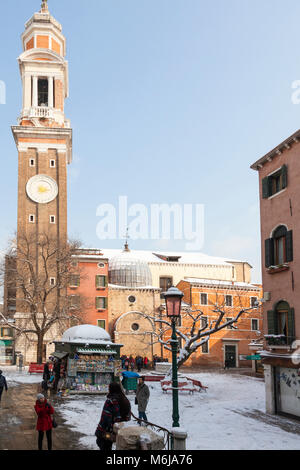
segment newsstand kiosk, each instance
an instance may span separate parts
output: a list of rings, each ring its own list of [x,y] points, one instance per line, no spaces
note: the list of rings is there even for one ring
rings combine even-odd
[[[121,344],[116,344],[112,342],[109,334],[103,329],[97,326],[91,325],[80,325],[68,329],[63,335],[61,341],[55,341],[55,351],[52,355],[64,364],[64,387],[71,394],[107,394],[109,384],[114,381],[120,381],[121,372],[122,372],[120,356],[120,352]]]

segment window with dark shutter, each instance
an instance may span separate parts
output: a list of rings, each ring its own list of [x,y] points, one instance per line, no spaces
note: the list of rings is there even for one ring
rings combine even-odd
[[[272,238],[270,239],[265,240],[265,266],[268,268],[274,265],[274,242]]]
[[[268,311],[267,314],[268,332],[267,341],[269,345],[281,346],[282,345],[288,345],[292,344],[295,339],[295,315],[294,308],[290,308],[289,304],[285,301],[279,301],[273,311]]]
[[[280,169],[271,175],[264,178],[263,177],[262,184],[262,196],[264,199],[269,197],[281,191],[287,187],[288,176],[287,175],[287,166],[283,165]]]
[[[282,172],[282,189],[285,189],[287,186],[287,166],[285,165],[283,165],[281,170]]]
[[[285,226],[281,225],[274,230],[272,238],[265,240],[265,265],[268,269],[271,266],[280,266],[284,264],[293,261],[293,232],[291,229],[289,232]]]
[[[266,178],[263,178],[262,183],[262,197],[264,198],[268,198],[269,196],[269,188],[268,177],[264,177]]]
[[[292,231],[288,231],[286,235],[286,262],[290,262],[293,261],[293,231],[291,230]]]
[[[276,335],[278,331],[277,326],[277,315],[276,311],[271,310],[267,312],[268,331],[268,334],[271,335]]]
[[[289,344],[291,344],[295,339],[295,313],[294,308],[289,308],[288,313],[288,328]]]

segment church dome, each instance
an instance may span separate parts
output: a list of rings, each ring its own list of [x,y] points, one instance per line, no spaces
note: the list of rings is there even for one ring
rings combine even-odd
[[[110,284],[132,288],[152,286],[152,275],[148,263],[135,257],[130,251],[125,249],[125,250],[115,257],[109,260],[109,280]]]
[[[80,325],[72,327],[65,331],[62,337],[61,341],[67,343],[76,343],[83,344],[81,343],[96,344],[102,344],[104,343],[111,344],[111,338],[109,334],[102,328],[97,326],[86,324],[88,325]]]

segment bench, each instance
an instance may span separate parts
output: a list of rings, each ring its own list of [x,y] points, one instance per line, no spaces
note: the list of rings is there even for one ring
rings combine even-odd
[[[191,394],[195,392],[196,390],[192,383],[188,383],[187,381],[185,382],[178,382],[178,390],[181,391],[187,391]],[[171,381],[161,381],[161,385],[163,392],[167,392],[169,390],[173,390],[172,383]]]
[[[166,377],[163,375],[146,375],[142,376],[144,377],[146,382],[160,382]]]
[[[44,368],[45,364],[30,363],[28,372],[31,374],[34,373],[39,374],[43,374],[44,370]],[[50,372],[52,370],[51,365],[49,368]]]
[[[199,380],[191,379],[193,378],[186,377],[186,379],[192,382],[195,387],[199,387],[199,389],[197,391],[201,392],[202,390],[206,392],[207,392],[208,387],[203,385],[202,384]]]

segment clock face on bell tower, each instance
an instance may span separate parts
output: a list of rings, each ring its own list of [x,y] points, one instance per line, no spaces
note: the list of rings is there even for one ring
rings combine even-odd
[[[23,88],[23,98],[22,109],[17,126],[13,126],[12,129],[19,156],[18,165],[18,237],[24,234],[28,236],[32,233],[39,234],[47,233],[61,242],[67,242],[67,166],[72,160],[72,132],[69,121],[65,118],[64,109],[64,102],[68,95],[68,63],[65,59],[66,49],[66,40],[62,33],[62,27],[49,13],[47,2],[43,2],[40,12],[34,14],[32,18],[26,23],[24,32],[22,36],[23,51],[18,58]]]

